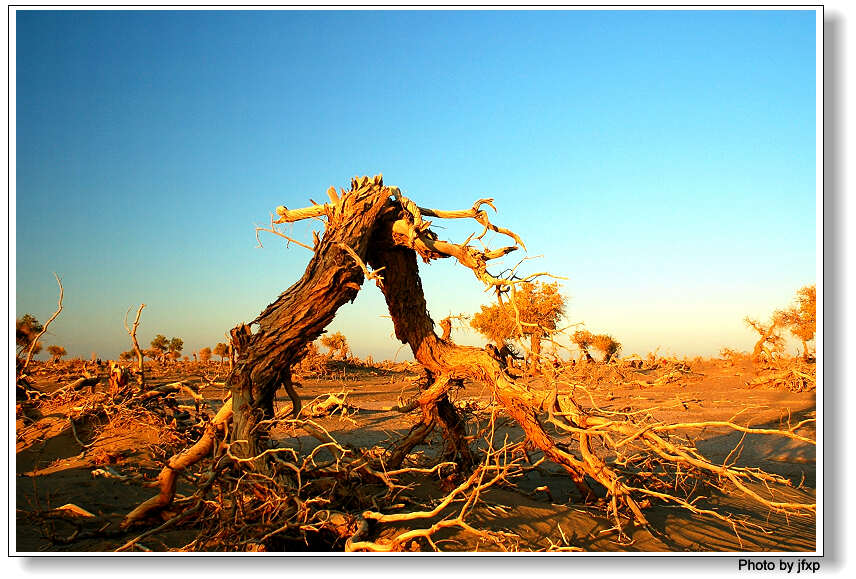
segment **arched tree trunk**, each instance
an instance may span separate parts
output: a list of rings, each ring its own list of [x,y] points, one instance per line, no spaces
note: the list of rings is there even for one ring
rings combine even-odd
[[[418,210],[409,200],[391,201],[389,191],[378,180],[354,180],[351,191],[339,200],[332,191],[332,203],[291,213],[285,208],[277,209],[285,222],[325,213],[329,220],[322,240],[316,240],[315,253],[300,281],[287,290],[252,323],[260,325],[254,334],[243,324],[232,331],[237,354],[236,366],[226,380],[233,393],[234,421],[232,439],[234,453],[245,457],[257,455],[260,433],[257,426],[270,404],[283,370],[299,360],[305,345],[318,337],[343,303],[354,299],[364,278],[364,261],[383,274],[381,286],[399,340],[410,345],[415,357],[435,378],[418,398],[427,422],[433,419],[441,423],[447,443],[446,456],[453,456],[464,468],[474,461],[465,440],[463,423],[446,395],[454,379],[468,379],[494,385],[497,399],[524,429],[530,441],[568,471],[586,498],[593,496],[584,479],[587,468],[585,461],[558,447],[539,422],[535,411],[543,402],[508,376],[500,364],[483,349],[456,345],[437,336],[428,313],[416,259],[417,251],[424,260],[453,256],[486,283],[501,282],[485,271],[486,260],[506,255],[512,248],[483,252],[437,240],[424,224],[414,223],[413,212]],[[476,217],[500,232],[474,209],[470,212],[456,212],[454,217]],[[597,480],[603,479],[601,471],[589,473]]]
[[[316,244],[315,253],[300,280],[283,293],[251,323],[259,327],[253,334],[247,326],[242,325],[232,330],[235,364],[227,379],[227,384],[232,392],[234,412],[232,438],[234,454],[245,458],[259,454],[258,440],[265,435],[258,430],[258,422],[271,411],[275,393],[282,381],[283,373],[299,360],[306,344],[315,340],[333,319],[339,307],[355,298],[364,280],[363,270],[343,246],[347,247],[363,259],[379,212],[388,203],[389,192],[375,183],[369,183],[343,197],[327,217],[329,221],[324,235]]]

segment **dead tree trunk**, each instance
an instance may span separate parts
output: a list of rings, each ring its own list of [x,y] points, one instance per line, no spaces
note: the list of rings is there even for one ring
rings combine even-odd
[[[772,362],[772,351],[767,344],[775,348],[780,344],[781,338],[776,332],[780,325],[781,320],[774,315],[774,319],[765,327],[759,322],[748,317],[744,319],[744,322],[755,330],[759,334],[759,338],[753,349],[752,358],[753,363]]]
[[[257,430],[258,423],[272,408],[273,397],[281,381],[282,374],[301,358],[306,344],[315,340],[333,319],[339,307],[355,298],[365,278],[362,267],[345,247],[364,260],[372,230],[379,212],[388,202],[390,193],[376,180],[354,184],[354,188],[326,210],[328,222],[324,235],[315,245],[314,254],[302,278],[263,311],[251,324],[259,326],[254,333],[244,324],[232,330],[232,340],[236,350],[235,364],[227,379],[227,385],[232,391],[234,422],[232,434],[233,452],[244,459],[259,454],[258,441],[263,434]]]
[[[138,310],[134,321],[132,327],[129,328],[127,322],[127,316],[130,311],[130,307],[126,313],[124,321],[125,328],[132,340],[133,347],[136,354],[138,363],[137,374],[137,381],[139,389],[142,391],[144,384],[144,373],[143,354],[138,343],[136,335],[142,310],[145,306],[145,304],[141,304]]]
[[[530,371],[537,373],[540,368],[541,338],[540,334],[533,332],[530,336]]]
[[[433,380],[418,398],[423,414],[423,422],[426,426],[435,420],[441,424],[446,442],[444,453],[446,459],[455,460],[465,471],[475,463],[465,439],[465,426],[447,395],[450,379],[472,377],[468,372],[456,372],[454,367],[447,359],[447,352],[471,351],[483,356],[499,368],[499,364],[492,360],[484,350],[457,346],[435,334],[422,289],[415,252],[411,249],[394,245],[392,234],[392,224],[398,216],[394,210],[378,229],[370,245],[368,263],[376,270],[383,268],[384,276],[381,288],[394,324],[396,338],[410,346],[415,358],[428,370]]]
[[[807,340],[801,339],[803,350],[802,358],[803,356],[803,361],[807,362],[811,362],[814,358],[809,352]]]
[[[447,341],[451,339],[451,320],[449,316],[440,320],[439,325],[442,330],[442,339]]]

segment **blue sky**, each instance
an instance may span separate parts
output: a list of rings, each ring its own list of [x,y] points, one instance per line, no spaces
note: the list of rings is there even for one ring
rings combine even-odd
[[[716,354],[723,345],[747,350],[753,335],[740,321],[746,314],[762,318],[790,303],[799,287],[816,282],[815,17],[814,11],[731,11],[261,12],[17,11],[16,25],[16,315],[31,312],[44,322],[56,308],[55,270],[67,289],[63,311],[45,342],[64,345],[72,355],[111,357],[131,347],[121,322],[126,309],[146,303],[138,338],[146,345],[156,333],[184,338],[186,352],[217,343],[238,322],[250,320],[302,275],[310,252],[268,236],[257,249],[254,226],[267,223],[275,206],[298,207],[324,198],[327,186],[345,187],[351,176],[380,174],[423,206],[463,210],[479,197],[493,197],[500,212],[491,218],[523,236],[533,260],[524,267],[566,277],[569,320],[617,337],[627,353]],[[343,307],[330,329],[344,331],[358,355],[410,357],[394,338],[380,291],[368,283],[354,304]],[[490,298],[469,271],[448,261],[421,268],[428,304],[435,320],[451,313],[472,313]],[[437,232],[459,242],[477,225],[450,222]],[[297,238],[312,239],[308,224],[294,225]],[[471,331],[457,336],[463,344],[483,342]]]

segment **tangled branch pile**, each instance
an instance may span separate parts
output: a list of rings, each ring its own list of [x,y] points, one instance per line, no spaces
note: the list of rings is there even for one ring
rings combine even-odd
[[[797,392],[811,391],[816,390],[816,365],[799,359],[781,359],[773,362],[761,371],[757,377],[748,381],[749,385],[755,387],[761,386]]]

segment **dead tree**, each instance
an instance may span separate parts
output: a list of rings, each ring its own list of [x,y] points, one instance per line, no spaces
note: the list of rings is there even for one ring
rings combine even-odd
[[[593,363],[594,359],[589,350],[592,347],[595,337],[589,330],[577,330],[572,336],[572,342],[577,345],[581,352],[580,362]]]
[[[491,199],[481,199],[468,211],[441,211],[419,207],[393,187],[384,187],[381,177],[353,179],[350,191],[327,190],[331,202],[296,210],[279,207],[274,225],[315,217],[327,217],[323,238],[315,235],[314,254],[302,278],[262,312],[250,325],[259,325],[254,333],[244,324],[231,331],[238,351],[236,366],[227,379],[232,392],[234,415],[232,436],[233,452],[240,457],[253,457],[261,452],[258,442],[263,436],[260,422],[272,416],[273,396],[282,378],[282,370],[297,362],[306,344],[316,339],[332,320],[339,306],[355,298],[366,277],[374,277],[385,297],[398,340],[409,345],[416,359],[429,371],[433,380],[418,397],[424,424],[441,423],[449,451],[464,468],[473,458],[466,443],[464,424],[446,395],[453,379],[468,379],[494,385],[497,399],[524,430],[531,442],[568,471],[584,496],[594,496],[584,479],[586,474],[613,490],[616,484],[600,463],[583,460],[560,448],[541,426],[536,413],[542,401],[506,374],[501,364],[483,349],[456,345],[437,335],[427,309],[418,270],[417,256],[426,262],[451,257],[472,271],[478,279],[498,292],[508,292],[516,281],[492,276],[487,268],[490,261],[525,246],[514,232],[491,224],[482,205],[493,207]],[[495,250],[479,250],[465,243],[456,244],[438,239],[425,218],[473,218],[484,227],[481,238],[490,230],[509,236],[516,244]],[[641,520],[645,520],[632,497],[617,493]]]
[[[143,390],[144,380],[144,373],[143,354],[138,343],[136,336],[137,329],[139,325],[142,310],[145,306],[145,304],[141,304],[137,312],[133,325],[129,328],[127,321],[127,317],[130,312],[131,308],[128,309],[125,315],[124,322],[124,327],[131,338],[135,353],[136,353],[138,363],[137,372],[137,382],[140,390]]]
[[[775,314],[772,319],[767,325],[763,325],[758,321],[748,317],[744,318],[744,322],[758,333],[759,337],[753,349],[752,360],[755,364],[772,361],[774,353],[781,351],[783,344],[783,339],[778,333],[783,321],[781,314]]]

